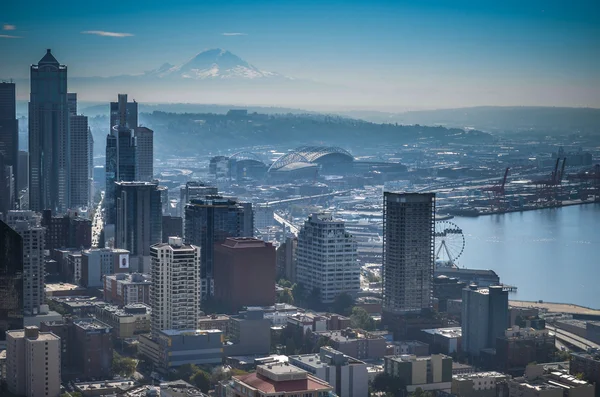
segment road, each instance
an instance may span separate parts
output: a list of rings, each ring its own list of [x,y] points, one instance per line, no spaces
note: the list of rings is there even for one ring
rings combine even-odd
[[[298,235],[299,229],[299,228],[295,226],[291,223],[276,213],[273,214],[275,221],[282,225],[284,225],[288,228],[289,228],[292,233],[296,236]]]
[[[569,344],[579,348],[585,351],[590,348],[600,349],[600,345],[599,345],[579,336],[561,329],[552,326],[546,325],[546,328],[555,333],[556,338]]]
[[[98,248],[98,245],[100,234],[103,228],[103,219],[102,206],[104,198],[105,192],[101,192],[101,199],[98,204],[98,205],[94,214],[94,218],[92,221],[92,248]]]

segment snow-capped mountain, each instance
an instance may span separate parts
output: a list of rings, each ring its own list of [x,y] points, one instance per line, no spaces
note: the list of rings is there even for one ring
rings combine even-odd
[[[244,79],[287,78],[277,73],[261,70],[232,53],[228,51],[220,49],[211,49],[199,53],[193,58],[181,65],[177,66],[166,63],[154,70],[145,73],[146,76],[154,76],[162,78],[178,78],[198,80],[213,79]]]

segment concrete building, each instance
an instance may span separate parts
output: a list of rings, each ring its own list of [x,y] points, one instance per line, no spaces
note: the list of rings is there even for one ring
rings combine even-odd
[[[272,243],[253,238],[237,237],[229,237],[222,243],[216,244],[214,248],[214,277],[215,299],[223,305],[229,313],[236,313],[246,306],[271,306],[275,304],[276,263],[275,250]]]
[[[109,379],[112,375],[112,357],[113,353],[112,342],[112,330],[110,326],[96,319],[86,318],[73,321],[73,341],[70,345],[73,356],[73,362],[80,372],[82,379]]]
[[[214,365],[221,364],[223,359],[223,333],[219,330],[209,330],[181,329],[179,330],[164,330],[158,331],[152,338],[141,334],[139,348],[141,354],[149,358],[153,363],[157,371],[166,372],[172,368],[176,368],[184,364],[207,365]]]
[[[395,316],[410,313],[418,313],[425,309],[431,309],[432,303],[434,255],[435,193],[398,193],[384,192],[383,257],[383,313],[384,321]]]
[[[427,356],[431,355],[430,354],[429,344],[420,341],[414,340],[406,340],[404,341],[395,341],[387,346],[387,350],[392,352],[388,355],[404,355]]]
[[[515,378],[508,380],[509,393],[509,397],[593,397],[595,393],[595,386],[563,371],[552,368],[546,368],[542,365],[527,365],[524,376]]]
[[[108,325],[112,328],[113,338],[122,339],[134,338],[141,334],[148,334],[151,330],[151,308],[141,303],[128,304],[120,308],[116,306],[101,302],[98,302],[95,306],[95,314],[97,318]]]
[[[466,374],[454,375],[452,379],[451,393],[458,397],[502,397],[508,395],[508,387],[507,382],[510,378],[510,376],[502,373],[490,371],[491,372],[478,372]]]
[[[600,353],[571,353],[571,357],[569,369],[571,375],[583,374],[584,379],[591,383],[595,383],[596,388],[600,388]]]
[[[463,289],[462,310],[462,341],[463,351],[473,356],[478,356],[480,351],[485,348],[493,348],[496,344],[496,338],[504,335],[505,331],[508,327],[509,316],[508,309],[508,292],[503,290],[503,286],[491,286],[487,288],[477,288],[475,285],[468,288]]]
[[[70,252],[67,258],[68,267],[72,272],[73,278],[67,281],[75,283],[73,284],[81,285],[85,287],[92,286],[97,286],[92,280],[88,280],[87,275],[85,279],[82,278],[82,255],[80,251],[74,251]]]
[[[277,267],[277,278],[279,279],[283,278],[293,283],[296,282],[296,254],[298,241],[296,236],[291,236],[286,238],[284,242],[276,249]]]
[[[432,353],[452,354],[460,352],[462,347],[462,331],[461,327],[449,327],[445,328],[426,329],[422,330],[423,340],[425,342],[429,345]]]
[[[267,228],[271,226],[275,226],[276,223],[274,219],[274,211],[273,207],[263,205],[261,206],[255,206],[254,210],[255,228],[260,229]]]
[[[308,372],[309,373],[335,387],[335,393],[340,396],[357,397],[365,397],[369,395],[367,366],[364,362],[357,360],[329,347],[321,347],[319,354],[310,354],[291,356],[289,358],[289,363]]]
[[[213,196],[218,195],[218,188],[214,186],[210,186],[202,182],[198,181],[188,181],[185,185],[180,187],[179,217],[185,218],[185,207],[191,200],[196,199],[203,199],[208,196]]]
[[[0,194],[0,212],[5,213],[12,209],[16,209],[15,202],[19,195],[18,180],[22,171],[19,168],[19,148],[18,121],[16,117],[16,98],[15,83],[9,82],[0,82],[0,164],[9,169],[11,174],[7,173],[4,180],[12,181],[11,191],[2,190],[4,194]],[[6,185],[2,185],[0,179],[0,187],[6,188]]]
[[[235,316],[230,316],[228,335],[229,340],[225,346],[225,356],[262,355],[266,355],[270,352],[271,346],[271,322],[264,317],[264,311],[260,310],[249,310],[242,312]]]
[[[231,381],[222,386],[227,396],[242,397],[266,397],[276,395],[279,397],[291,397],[295,396],[312,397],[335,396],[334,388],[326,382],[309,374],[305,371],[292,365],[280,364],[273,364],[269,365],[258,365],[255,373],[232,377]]]
[[[162,215],[162,242],[164,243],[168,242],[168,238],[173,236],[178,237],[183,237],[183,225],[182,218],[180,217],[168,215]]]
[[[119,306],[124,306],[132,304],[142,303],[148,305],[150,304],[150,294],[151,280],[150,275],[138,273],[119,273],[112,275],[106,275],[103,277],[104,295],[104,300]]]
[[[200,311],[200,248],[193,245],[184,245],[182,239],[177,237],[171,237],[168,243],[155,244],[151,248],[151,255],[152,259],[151,270],[152,284],[150,290],[152,313],[152,331],[154,335],[161,330],[196,329]]]
[[[70,144],[71,168],[70,175],[71,179],[70,184],[70,208],[83,208],[92,205],[91,188],[91,179],[93,163],[93,140],[91,132],[88,125],[88,117],[81,115],[77,115],[77,93],[68,93],[68,99],[70,130]]]
[[[34,211],[9,211],[6,217],[7,224],[21,236],[23,245],[22,249],[23,255],[23,310],[26,315],[34,315],[40,313],[40,306],[45,303],[44,277],[44,229],[40,224],[40,217]]]
[[[39,332],[38,327],[26,327],[25,329],[8,331],[6,335],[7,340],[6,379],[9,391],[14,394],[30,397],[56,397],[60,394],[61,368],[58,364],[61,360],[61,347],[60,338],[52,333]]]
[[[554,358],[556,338],[554,334],[545,329],[539,330],[531,328],[526,328],[522,329],[518,326],[514,326],[506,330],[504,335],[496,339],[496,352],[495,361],[497,365],[497,369],[502,372],[517,376],[521,375],[524,371],[527,365],[533,362],[542,363],[552,362]]]
[[[92,239],[92,225],[91,220],[81,217],[77,211],[70,211],[64,214],[56,216],[51,210],[42,210],[41,224],[45,229],[45,249],[49,250],[73,248],[78,250],[91,248]]]
[[[354,296],[360,291],[360,264],[357,259],[357,243],[354,237],[345,231],[344,222],[340,220],[334,220],[331,214],[325,213],[311,214],[298,234],[298,243],[296,253],[296,270],[297,281],[303,284],[308,291],[319,289],[321,302],[331,304],[336,297],[344,293]]]
[[[86,287],[104,287],[103,277],[108,275],[119,274],[125,274],[130,272],[130,265],[129,251],[124,249],[102,248],[92,248],[94,249],[85,250],[81,252],[82,281],[82,285]]]
[[[219,314],[220,315],[214,314],[213,315],[203,316],[199,317],[198,322],[198,329],[201,330],[219,329],[227,336],[229,333],[230,316]]]
[[[193,199],[185,206],[185,242],[199,247],[201,252],[201,296],[203,300],[208,296],[214,296],[214,244],[223,242],[229,237],[244,237],[245,208],[235,200],[218,196],[209,196],[202,199]]]
[[[0,252],[3,258],[0,262],[0,347],[4,344],[5,338],[5,331],[19,329],[23,328],[24,287],[23,248],[23,238],[7,224],[0,220]]]
[[[381,359],[385,356],[387,343],[385,338],[360,330],[345,329],[347,330],[335,331],[314,332],[314,337],[319,338],[323,337],[329,342],[329,346],[351,357],[361,360]]]
[[[60,65],[49,49],[37,65],[30,66],[30,77],[31,87],[29,109],[29,209],[40,212],[45,209],[50,209],[62,214],[69,208],[71,160],[70,153],[69,114],[67,99],[67,66]]]
[[[146,127],[138,127],[134,129],[137,147],[137,154],[136,156],[137,164],[136,168],[137,176],[136,180],[143,181],[153,181],[153,162],[154,158],[153,143],[153,130]]]
[[[115,182],[116,212],[115,247],[125,249],[130,252],[130,257],[129,270],[146,273],[150,273],[150,246],[162,242],[162,210],[161,193],[165,188],[151,182]]]
[[[452,358],[441,354],[435,355],[436,354],[426,357],[417,357],[413,355],[387,356],[384,359],[385,372],[390,375],[400,378],[406,386],[408,392],[414,392],[418,387],[425,391],[430,390],[437,390],[450,392],[452,383]]]

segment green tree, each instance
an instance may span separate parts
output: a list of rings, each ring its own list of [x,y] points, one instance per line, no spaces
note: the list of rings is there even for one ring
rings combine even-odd
[[[352,309],[352,313],[350,317],[351,321],[352,328],[358,328],[363,329],[367,331],[375,330],[375,323],[374,321],[364,308],[360,307],[355,307]]]
[[[343,293],[338,295],[334,301],[331,308],[332,312],[346,316],[348,316],[351,314],[354,303],[354,299],[347,293]]]
[[[282,287],[287,288],[291,288],[292,286],[292,282],[283,278],[281,278],[278,282],[278,284]]]
[[[406,395],[406,386],[402,380],[398,377],[395,377],[387,373],[383,372],[376,376],[371,384],[371,388],[373,391],[386,393],[388,395],[395,397],[402,397]]]
[[[281,303],[294,304],[295,300],[291,288],[284,288],[284,290],[279,293],[277,299],[278,303]]]
[[[189,379],[190,383],[194,385],[204,393],[208,393],[210,389],[211,383],[210,375],[204,371],[198,369]]]

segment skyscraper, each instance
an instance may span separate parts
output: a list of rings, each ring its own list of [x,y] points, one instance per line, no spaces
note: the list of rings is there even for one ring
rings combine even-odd
[[[18,190],[17,183],[19,175],[19,169],[18,152],[19,148],[18,139],[18,121],[16,118],[16,107],[15,84],[10,82],[0,82],[0,157],[4,158],[0,162],[0,166],[3,162],[5,167],[12,167],[12,178],[14,181],[13,190],[11,196],[13,196],[13,201],[8,209],[14,209],[14,201],[18,196]],[[7,184],[0,184],[0,188],[5,189]],[[0,206],[0,213],[2,209]]]
[[[151,181],[153,178],[153,162],[154,158],[153,145],[153,139],[154,131],[146,127],[138,127],[134,129],[137,148],[137,180],[144,181]]]
[[[77,208],[86,207],[91,204],[90,189],[90,173],[90,160],[93,155],[93,145],[91,153],[90,148],[90,141],[91,133],[88,124],[88,117],[81,115],[77,115],[77,97],[75,93],[68,93],[68,103],[70,115],[71,155],[71,163],[70,204],[71,208]]]
[[[418,313],[425,309],[429,309],[432,304],[432,297],[434,262],[434,233],[435,211],[435,193],[398,193],[384,192],[383,227],[383,315],[400,315],[410,313]]]
[[[226,237],[242,237],[244,228],[244,207],[234,200],[217,196],[208,196],[202,199],[193,199],[185,208],[185,243],[201,247],[201,266],[202,298],[214,295],[214,244],[225,241]]]
[[[210,186],[202,182],[198,181],[188,181],[185,185],[180,187],[180,201],[179,205],[180,215],[184,220],[185,216],[185,208],[188,203],[193,199],[201,199],[207,196],[218,195],[218,188],[214,186]]]
[[[32,211],[11,211],[7,214],[6,223],[21,236],[23,244],[22,248],[23,256],[23,306],[25,314],[38,314],[41,305],[45,303],[44,276],[44,229],[40,224],[40,216]]]
[[[109,129],[117,125],[121,126],[125,126],[131,129],[138,127],[138,105],[136,101],[128,102],[127,94],[118,94],[118,102],[110,102],[110,124]]]
[[[0,298],[0,343],[5,340],[5,330],[23,329],[23,307],[24,303],[23,290],[23,244],[22,237],[14,230],[0,219],[0,259]]]
[[[116,212],[115,247],[125,249],[130,252],[130,270],[148,273],[150,269],[150,246],[161,242],[162,236],[162,215],[161,192],[165,187],[159,187],[157,183],[145,182],[115,182]]]
[[[200,307],[200,248],[193,245],[184,245],[181,237],[169,237],[169,242],[157,244],[151,247],[151,272],[152,281],[150,295],[152,311],[151,315],[152,331],[155,335],[160,330],[197,329]]]
[[[323,303],[332,303],[336,297],[344,293],[354,296],[360,291],[360,265],[357,259],[357,243],[353,236],[346,232],[344,222],[340,220],[334,220],[331,214],[325,213],[317,213],[309,215],[298,235],[296,255],[296,261],[297,281],[303,284],[309,293],[315,288],[320,291],[320,298]]]
[[[29,184],[29,209],[36,211],[40,211],[44,209],[52,209],[59,212],[64,212],[69,208],[70,184],[70,149],[69,116],[67,97],[67,69],[66,65],[60,65],[48,49],[46,54],[37,65],[31,65],[31,89],[29,107]]]

